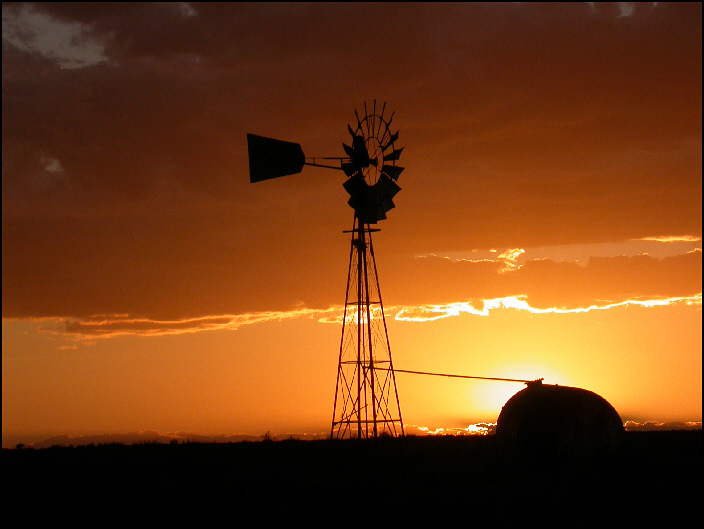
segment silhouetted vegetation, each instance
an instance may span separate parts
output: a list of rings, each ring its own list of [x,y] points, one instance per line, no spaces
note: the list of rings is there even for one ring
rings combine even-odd
[[[545,457],[517,461],[500,453],[494,436],[381,438],[375,441],[279,441],[214,444],[185,443],[121,445],[117,444],[41,449],[3,450],[2,472],[5,485],[6,516],[12,520],[15,510],[25,521],[49,518],[80,523],[122,519],[129,522],[193,521],[202,526],[214,523],[241,526],[249,523],[320,526],[325,525],[410,526],[459,522],[466,526],[489,522],[495,526],[628,526],[687,520],[699,507],[702,491],[702,430],[673,432],[627,432],[619,452],[598,460],[572,460]]]

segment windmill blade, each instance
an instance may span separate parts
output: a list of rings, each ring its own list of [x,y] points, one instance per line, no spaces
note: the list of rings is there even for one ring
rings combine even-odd
[[[349,146],[344,143],[343,144],[343,148],[346,153],[349,157],[353,157],[354,155],[354,149],[350,146]]]
[[[380,205],[384,212],[387,212],[395,207],[393,200],[389,198],[382,201],[381,201]]]
[[[363,176],[360,172],[356,172],[353,176],[346,180],[343,186],[347,192],[351,195],[351,199],[357,197],[362,197],[367,187]]]
[[[359,169],[357,165],[353,163],[349,162],[341,162],[341,168],[345,174],[349,177],[350,177],[360,170]]]
[[[353,138],[356,134],[355,133],[349,124],[346,126],[348,126],[348,130],[350,133]]]
[[[386,217],[380,206],[380,204],[374,189],[367,187],[365,191],[362,207],[356,211],[366,223],[374,224],[381,220],[385,219]]]
[[[253,183],[301,172],[305,163],[305,156],[300,144],[260,136],[247,133],[250,177],[250,182]]]
[[[369,136],[370,135],[369,130],[370,123],[369,122],[369,117],[372,115],[368,112],[367,107],[366,99],[363,103],[366,127],[367,136]]]
[[[376,133],[377,138],[381,130],[381,126],[384,121],[384,114],[386,103],[386,101],[384,101],[380,114],[380,117],[379,122]]]
[[[368,153],[365,142],[364,137],[360,135],[356,135],[353,140],[353,152],[350,156],[353,158],[353,162],[361,167],[368,167],[370,162],[369,154]]]
[[[395,112],[394,110],[389,118],[389,119],[386,124],[388,130],[390,129],[391,123],[395,114]]]
[[[381,173],[386,175],[392,179],[397,180],[400,174],[404,169],[404,167],[388,165],[383,165]]]
[[[390,199],[394,197],[401,189],[396,182],[391,179],[386,175],[382,174],[377,183],[375,187],[379,190],[379,195],[380,199]]]
[[[382,151],[386,151],[388,147],[392,146],[393,143],[397,140],[399,136],[399,132],[398,131],[395,133],[390,135],[390,137],[387,143],[382,147]]]
[[[398,160],[403,150],[403,146],[402,148],[392,151],[390,154],[384,155],[383,160],[386,161],[391,161]]]

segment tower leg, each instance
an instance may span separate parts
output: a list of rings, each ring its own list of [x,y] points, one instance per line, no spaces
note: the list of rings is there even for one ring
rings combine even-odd
[[[331,438],[374,438],[383,435],[398,436],[404,433],[390,347],[372,242],[372,232],[379,231],[360,221],[355,215],[351,241],[348,277],[337,376],[331,433]]]

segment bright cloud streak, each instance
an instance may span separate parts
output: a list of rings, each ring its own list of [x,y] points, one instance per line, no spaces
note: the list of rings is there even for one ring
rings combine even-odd
[[[344,310],[343,306],[333,306],[326,309],[301,308],[288,311],[272,311],[234,315],[218,315],[176,320],[161,320],[125,315],[99,315],[86,319],[46,318],[41,319],[54,321],[57,325],[50,328],[50,333],[68,335],[76,339],[110,338],[125,335],[156,336],[188,334],[207,331],[236,330],[242,326],[303,318],[313,319],[320,323],[341,324]],[[465,314],[488,317],[493,309],[509,309],[529,312],[533,314],[554,314],[585,313],[594,310],[604,310],[631,305],[645,307],[665,306],[680,303],[691,305],[701,305],[702,297],[701,293],[693,296],[643,300],[629,300],[601,305],[594,304],[587,307],[565,308],[537,308],[530,305],[525,296],[512,296],[483,300],[481,310],[474,307],[472,300],[441,305],[407,306],[402,307],[394,306],[385,308],[386,316],[402,322],[428,322]],[[379,316],[379,310],[375,308],[375,314]]]
[[[498,271],[502,273],[513,271],[520,269],[522,265],[518,265],[518,260],[525,252],[525,250],[520,248],[516,248],[512,249],[508,249],[497,257],[504,262],[504,267]]]
[[[406,432],[416,435],[427,435],[432,436],[441,435],[439,436],[448,435],[458,436],[471,435],[478,435],[482,436],[494,434],[496,429],[496,423],[478,423],[474,424],[470,424],[465,428],[444,428],[440,427],[433,429],[427,426],[411,425],[408,424],[404,425]]]
[[[652,241],[665,243],[676,242],[697,242],[701,241],[701,237],[686,235],[682,235],[680,236],[658,236],[646,237],[638,239],[631,239],[638,241]]]
[[[396,321],[405,321],[426,322],[463,314],[469,314],[488,317],[491,310],[502,308],[527,311],[534,314],[556,314],[583,313],[595,310],[604,310],[631,305],[646,307],[663,306],[681,302],[691,305],[701,305],[702,294],[700,293],[694,296],[647,300],[630,300],[602,305],[592,305],[588,307],[580,307],[569,309],[553,307],[541,309],[530,306],[524,296],[512,296],[487,300],[483,300],[483,307],[480,311],[474,307],[471,302],[461,302],[444,305],[432,305],[413,307],[403,307],[395,316]]]
[[[692,235],[658,235],[613,242],[545,246],[521,248],[509,248],[485,250],[479,249],[460,251],[441,251],[433,253],[416,255],[417,259],[428,258],[444,259],[448,262],[477,263],[496,263],[498,273],[520,270],[529,261],[550,260],[556,262],[574,262],[586,267],[591,258],[609,258],[625,256],[641,256],[646,255],[659,260],[666,258],[687,254],[701,250],[701,237]]]
[[[107,338],[123,335],[161,336],[166,335],[174,335],[217,330],[236,330],[241,326],[267,322],[288,320],[302,317],[323,320],[331,314],[337,314],[342,310],[338,307],[333,307],[326,309],[297,309],[289,311],[273,311],[233,315],[221,315],[175,320],[157,320],[146,318],[137,318],[126,315],[102,315],[89,319],[65,319],[59,320],[63,325],[64,332],[69,334],[89,336],[93,338]]]

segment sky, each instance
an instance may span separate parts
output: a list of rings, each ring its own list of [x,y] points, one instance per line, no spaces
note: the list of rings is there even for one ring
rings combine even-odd
[[[341,156],[357,111],[386,101],[403,148],[396,206],[376,227],[374,246],[394,365],[397,369],[534,380],[589,389],[609,400],[625,422],[701,422],[702,414],[702,8],[701,3],[293,3],[17,3],[2,5],[2,446],[50,437],[156,432],[207,435],[313,433],[330,431],[341,329],[353,215],[340,171],[307,167],[299,174],[250,184],[246,133],[299,142],[307,156]],[[402,417],[408,432],[466,430],[477,423],[495,423],[502,406],[522,384],[396,374]]]

